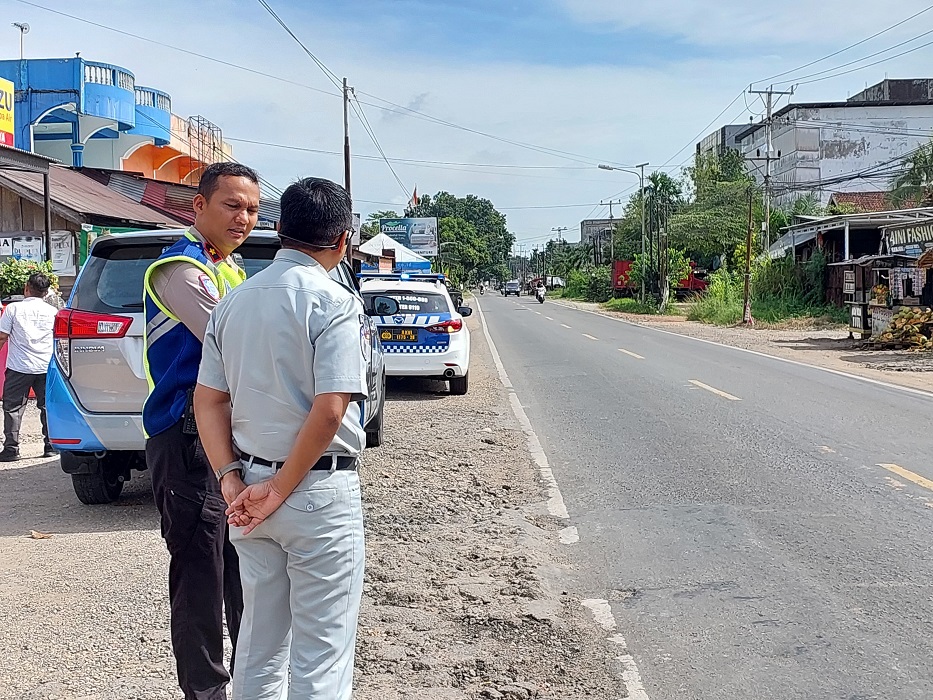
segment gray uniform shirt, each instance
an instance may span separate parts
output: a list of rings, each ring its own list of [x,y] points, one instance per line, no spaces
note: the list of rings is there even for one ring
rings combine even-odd
[[[282,249],[269,266],[225,296],[211,315],[205,334],[198,383],[232,395],[232,428],[235,445],[243,452],[272,461],[285,461],[310,411],[315,396],[325,393],[351,393],[351,402],[336,436],[324,454],[357,456],[365,445],[365,432],[361,424],[360,406],[355,401],[365,398],[367,391],[366,367],[362,337],[362,304],[358,297],[329,277],[327,271],[314,259],[298,251]]]

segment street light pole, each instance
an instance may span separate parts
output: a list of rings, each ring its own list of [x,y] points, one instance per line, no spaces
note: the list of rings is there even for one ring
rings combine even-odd
[[[646,162],[635,166],[634,167],[639,169],[639,173],[633,170],[602,164],[597,165],[599,169],[608,170],[616,170],[638,175],[639,176],[641,207],[641,295],[641,300],[644,304],[645,298],[645,287],[646,265],[645,253],[646,241],[645,200],[644,175],[644,168],[650,164]]]

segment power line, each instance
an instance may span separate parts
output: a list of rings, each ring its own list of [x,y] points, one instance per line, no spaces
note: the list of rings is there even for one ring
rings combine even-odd
[[[794,83],[801,84],[806,84],[818,81],[805,79],[826,74],[861,62],[876,57],[929,35],[933,33],[932,29],[887,48],[868,55],[827,69],[810,74],[798,77],[792,80],[783,81],[779,81],[780,84]],[[857,70],[901,56],[929,45],[928,43],[911,50],[859,68]],[[851,71],[847,71],[838,75],[843,75]]]
[[[269,13],[282,28],[302,49],[313,61],[336,87],[342,88],[340,80],[324,63],[315,56],[301,40],[279,16],[266,0],[258,0],[259,4]]]
[[[350,101],[350,105],[360,121],[364,129],[369,136],[377,150],[388,167],[394,178],[405,195],[409,194],[407,188],[399,177],[380,144],[363,110],[361,105],[354,104],[354,101]]]
[[[744,89],[715,117],[694,137],[663,163],[662,167],[666,166],[678,156],[687,148],[696,143],[698,139],[703,137],[708,133],[708,129],[716,123],[738,100],[744,96],[745,91]]]
[[[894,29],[912,20],[933,9],[933,4],[924,9],[870,36],[832,53],[789,70],[755,81],[757,83],[764,83],[804,69],[822,62],[857,47]]]
[[[870,67],[884,63],[933,45],[933,40],[921,45],[894,55],[861,66],[837,73],[814,79],[798,82],[797,85],[804,85],[822,81],[838,77],[863,70]],[[931,31],[925,34],[933,33],[933,29]]]

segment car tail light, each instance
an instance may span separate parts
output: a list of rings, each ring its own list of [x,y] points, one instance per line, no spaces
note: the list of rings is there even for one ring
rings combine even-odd
[[[92,339],[123,338],[132,324],[132,318],[65,309],[57,314],[54,327],[54,336],[58,338],[79,339]]]
[[[55,318],[53,333],[55,341],[55,356],[66,378],[71,376],[71,340],[112,339],[124,337],[132,323],[132,318],[65,309],[58,312]]]
[[[461,331],[463,323],[461,319],[452,319],[426,327],[426,331],[433,333],[455,333]]]

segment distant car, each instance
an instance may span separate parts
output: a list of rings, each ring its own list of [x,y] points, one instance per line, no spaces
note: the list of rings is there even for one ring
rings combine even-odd
[[[61,452],[61,469],[71,475],[78,500],[89,505],[115,501],[134,469],[145,470],[145,439],[142,428],[141,409],[148,394],[143,345],[144,313],[142,299],[144,274],[149,265],[185,233],[179,229],[102,236],[95,241],[76,281],[68,305],[56,316],[54,354],[47,376],[47,410],[51,443]],[[363,352],[370,359],[368,368],[369,396],[363,407],[368,448],[380,445],[383,437],[384,373],[383,353],[375,325],[371,320],[360,329]],[[269,265],[280,245],[275,233],[254,231],[236,253],[250,277]],[[344,263],[331,272],[331,277],[358,294],[354,276]]]
[[[471,307],[457,306],[449,296],[441,275],[396,274],[386,275],[363,276],[361,286],[367,312],[372,314],[384,349],[386,374],[390,376],[423,377],[447,380],[452,394],[462,395],[468,392],[470,353],[470,333],[463,319],[472,313]],[[381,313],[378,302],[385,296],[397,302],[399,310],[393,314]]]
[[[516,280],[512,280],[505,283],[503,292],[506,297],[513,294],[517,297],[519,297],[521,292],[521,287],[520,282]]]
[[[463,293],[459,288],[448,280],[445,280],[445,286],[453,302],[454,306],[458,308],[463,306]]]

